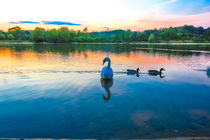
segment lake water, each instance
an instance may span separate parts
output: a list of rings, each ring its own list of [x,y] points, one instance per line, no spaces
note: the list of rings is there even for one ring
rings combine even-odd
[[[88,44],[13,44],[2,43],[0,46],[0,137],[7,138],[112,138],[155,138],[185,136],[210,136],[210,73],[207,68],[210,66],[210,46],[206,45],[173,45],[175,46],[160,45],[155,46],[149,45],[142,45]],[[110,57],[112,62],[111,66],[114,72],[114,77],[112,81],[102,81],[100,77],[100,71],[102,68],[102,61],[106,56]],[[147,70],[165,68],[163,77],[147,75]],[[135,69],[139,67],[141,72],[139,78],[135,75],[127,75],[126,69]]]

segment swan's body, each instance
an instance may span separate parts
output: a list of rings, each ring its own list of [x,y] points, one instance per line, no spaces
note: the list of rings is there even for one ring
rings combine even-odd
[[[113,71],[111,67],[111,61],[109,57],[107,57],[103,60],[103,64],[106,62],[108,62],[108,65],[103,67],[101,73],[101,77],[104,79],[111,79],[113,76]]]
[[[148,70],[148,74],[153,75],[157,76],[155,75],[161,75],[163,70],[166,70],[162,68],[161,67],[160,71],[156,70]]]

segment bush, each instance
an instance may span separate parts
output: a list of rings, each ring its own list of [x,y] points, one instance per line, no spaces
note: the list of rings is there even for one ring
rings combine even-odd
[[[149,39],[148,37],[148,42],[154,42],[155,40],[155,35],[154,34],[150,34]]]
[[[14,40],[15,38],[12,34],[8,34],[7,37],[8,40]]]
[[[6,38],[4,34],[2,33],[0,33],[0,40],[5,40]]]

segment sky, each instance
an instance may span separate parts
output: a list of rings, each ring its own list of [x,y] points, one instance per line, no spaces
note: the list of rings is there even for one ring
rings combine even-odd
[[[0,20],[0,30],[7,30],[7,29],[15,26],[19,26],[24,29],[33,29],[37,26],[43,27],[47,29],[58,28],[64,26],[75,30],[79,30],[83,29],[87,26],[89,31],[97,31],[121,29],[125,30],[130,29],[134,31],[141,31],[149,29],[160,28],[174,27],[178,26],[187,25],[201,26],[205,28],[210,27],[210,0],[0,0],[1,5],[0,12],[1,13]]]

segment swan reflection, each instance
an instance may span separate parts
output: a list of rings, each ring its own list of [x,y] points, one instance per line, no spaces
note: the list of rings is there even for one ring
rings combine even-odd
[[[110,89],[113,85],[113,79],[105,79],[101,78],[101,85],[105,90],[107,94],[107,96],[104,96],[103,94],[103,98],[105,101],[109,101],[111,97],[111,93]]]

